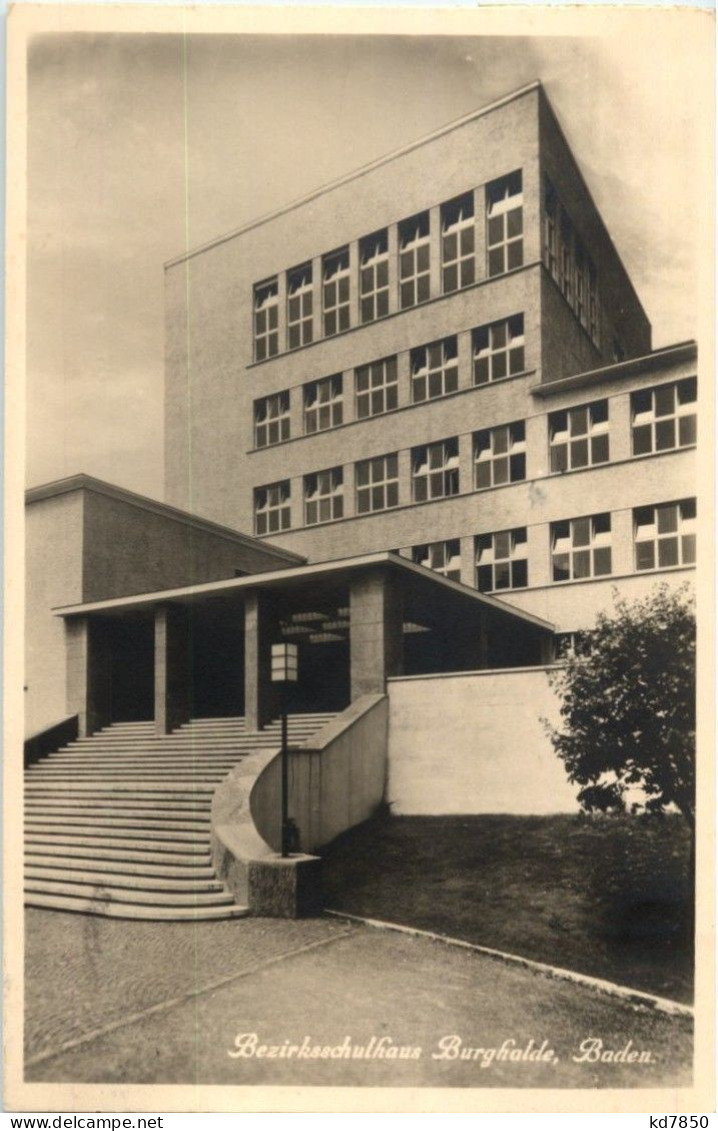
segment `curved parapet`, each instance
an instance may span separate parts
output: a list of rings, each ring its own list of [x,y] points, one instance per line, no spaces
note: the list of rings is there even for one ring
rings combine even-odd
[[[359,698],[328,724],[305,745],[291,750],[289,764],[289,813],[298,828],[301,853],[314,853],[342,832],[370,817],[384,799],[387,773],[388,699],[385,695],[370,695]],[[261,901],[253,889],[254,878],[262,871],[256,865],[276,859],[280,846],[281,822],[281,752],[278,748],[253,752],[216,789],[212,805],[212,855],[217,875],[231,888],[238,900],[255,909]]]

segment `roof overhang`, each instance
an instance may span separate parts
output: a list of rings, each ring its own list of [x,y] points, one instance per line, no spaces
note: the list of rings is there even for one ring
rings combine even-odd
[[[446,578],[395,553],[384,551],[367,555],[269,571],[242,577],[166,590],[58,607],[53,610],[56,616],[67,617],[83,615],[118,615],[149,610],[159,605],[170,604],[194,605],[213,598],[239,596],[258,590],[266,591],[287,589],[316,580],[325,579],[335,584],[349,581],[353,575],[371,568],[382,567],[396,571],[408,581],[412,579],[433,587],[437,597],[443,592],[446,597],[466,601],[478,612],[482,609],[498,617],[505,617],[544,632],[554,632],[554,627],[550,622],[461,583]]]
[[[548,381],[531,386],[530,391],[533,396],[543,398],[561,394],[570,390],[611,380],[619,380],[647,371],[656,370],[697,359],[697,346],[696,341],[691,340],[660,349],[643,356],[629,359],[599,368],[552,381]]]

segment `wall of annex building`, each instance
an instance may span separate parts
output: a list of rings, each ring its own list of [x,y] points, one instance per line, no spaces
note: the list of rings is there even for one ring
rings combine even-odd
[[[191,481],[193,505],[212,518],[240,527],[243,520],[240,486],[246,482],[249,467],[243,456],[251,444],[252,403],[256,397],[349,368],[453,332],[467,330],[492,316],[497,304],[487,296],[496,284],[481,285],[486,272],[483,220],[476,224],[478,283],[457,297],[441,297],[439,249],[440,205],[473,187],[477,217],[484,217],[486,182],[520,168],[523,172],[524,264],[537,263],[540,253],[537,142],[538,100],[535,90],[362,174],[262,224],[227,239],[169,267],[166,272],[166,497],[175,505],[188,506]],[[287,270],[310,260],[314,269],[315,309],[319,310],[319,281],[322,255],[348,243],[355,269],[360,238],[386,226],[389,230],[391,262],[397,257],[396,225],[405,218],[428,209],[432,218],[431,300],[420,308],[392,317],[399,307],[396,280],[390,290],[390,316],[359,328],[357,271],[351,271],[352,330],[287,353],[282,330]],[[253,286],[276,274],[280,284],[280,356],[252,367]],[[517,312],[508,308],[496,317]]]
[[[395,815],[437,815],[490,813],[537,814],[578,811],[575,792],[543,729],[541,718],[559,723],[558,700],[551,689],[546,668],[525,669],[392,679],[388,682],[389,704],[389,760],[387,800]]]
[[[82,584],[82,500],[80,491],[39,501],[26,508],[25,672],[24,676],[25,734],[32,734],[64,718],[66,714],[66,690],[64,624],[49,611],[60,604],[79,602],[83,599]]]
[[[234,577],[237,570],[253,573],[279,568],[287,564],[285,559],[256,546],[205,528],[200,525],[93,491],[86,491],[84,506],[83,599],[90,601],[159,590]]]

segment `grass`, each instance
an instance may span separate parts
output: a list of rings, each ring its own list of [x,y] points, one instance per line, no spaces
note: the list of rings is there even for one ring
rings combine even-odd
[[[690,936],[690,835],[682,817],[615,817],[486,815],[461,817],[379,817],[343,834],[323,851],[326,907],[430,930],[592,975],[684,1002],[693,1000],[693,945]]]

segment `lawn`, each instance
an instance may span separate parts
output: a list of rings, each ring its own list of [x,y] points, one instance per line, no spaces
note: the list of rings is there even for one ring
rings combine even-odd
[[[684,1002],[693,1001],[693,950],[688,928],[690,901],[690,837],[682,817],[588,817],[564,815],[537,817],[488,815],[461,817],[381,817],[365,823],[336,839],[323,853],[326,907],[430,930],[585,973]]]

